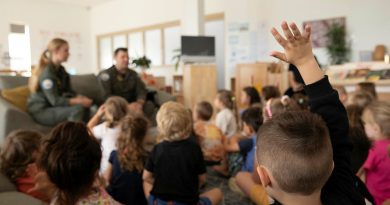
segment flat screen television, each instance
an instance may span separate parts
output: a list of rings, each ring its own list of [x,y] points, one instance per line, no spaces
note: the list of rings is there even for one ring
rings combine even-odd
[[[195,62],[193,63],[202,62],[214,62],[215,60],[215,37],[199,36],[182,36],[181,39],[181,46],[182,58],[183,62]]]

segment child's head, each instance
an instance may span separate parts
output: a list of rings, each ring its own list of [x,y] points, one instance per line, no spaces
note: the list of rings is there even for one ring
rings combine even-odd
[[[124,98],[116,96],[112,96],[107,99],[104,105],[105,107],[105,119],[108,123],[108,127],[112,128],[118,125],[121,119],[122,119],[127,115],[128,111],[128,104],[126,100]]]
[[[252,107],[247,109],[243,112],[242,117],[241,116],[244,126],[244,131],[247,135],[251,135],[257,133],[257,132],[261,125],[262,125],[263,121],[262,109],[257,107]]]
[[[22,130],[18,130],[10,133],[7,137],[1,149],[0,156],[1,168],[1,172],[8,177],[13,181],[22,176],[26,170],[28,164],[36,162],[40,147],[41,143],[42,135],[38,133],[33,131]]]
[[[272,99],[274,98],[269,99],[266,104],[264,109],[263,114],[264,121],[266,121],[274,117],[275,116],[287,111],[301,110],[297,104],[294,100],[292,100],[287,96],[283,96],[282,98],[278,98]]]
[[[121,167],[124,170],[132,171],[135,170],[139,172],[143,170],[146,157],[146,151],[144,148],[144,140],[146,136],[148,128],[148,121],[144,117],[138,116],[128,115],[122,120],[121,127],[121,132],[118,138],[117,142],[118,154]]]
[[[269,85],[263,87],[261,92],[263,97],[265,100],[266,101],[267,101],[272,98],[277,98],[281,97],[280,91],[279,91],[278,87]]]
[[[258,134],[256,155],[259,163],[258,172],[262,182],[269,194],[277,199],[284,194],[295,194],[307,196],[320,191],[328,179],[333,169],[333,155],[331,142],[327,127],[321,117],[306,111],[290,111],[281,113],[263,124],[259,130]]]
[[[348,99],[348,94],[344,86],[333,86],[333,88],[337,91],[339,96],[339,100],[345,105],[347,103]]]
[[[241,100],[240,98],[241,104],[246,105],[252,106],[252,105],[261,103],[261,99],[259,93],[255,87],[251,87],[250,86],[243,88],[243,92],[241,92]]]
[[[235,110],[236,108],[236,101],[235,97],[231,91],[225,90],[220,90],[217,94],[217,95],[214,101],[214,106],[218,109],[220,110],[226,108],[231,110]]]
[[[211,118],[213,114],[213,109],[212,105],[208,102],[204,101],[197,103],[194,108],[193,116],[193,120],[195,121],[199,120],[204,121],[209,121]]]
[[[377,93],[375,88],[375,84],[371,82],[361,82],[357,84],[356,90],[358,91],[362,91],[370,93],[374,99],[377,99]]]
[[[90,192],[99,171],[102,154],[99,142],[97,140],[83,123],[69,122],[58,124],[52,131],[43,141],[42,151],[38,165],[42,170],[46,172],[50,180],[59,190],[58,201],[59,199],[60,204],[74,204],[81,197]]]
[[[183,106],[182,104],[174,102],[168,102],[163,104],[158,112],[156,117],[158,129],[163,140],[170,141],[178,141],[182,140],[187,139],[192,131],[192,119],[190,111]]]
[[[364,128],[362,120],[362,116],[364,108],[360,107],[361,106],[351,104],[351,105],[346,106],[347,116],[348,114],[349,126],[350,128],[354,128],[356,127],[360,128]]]
[[[352,95],[350,103],[351,104],[357,105],[363,108],[364,108],[369,105],[369,104],[375,100],[373,96],[369,93],[364,91],[357,91]]]
[[[390,102],[378,101],[372,103],[364,109],[362,119],[364,123],[364,128],[368,138],[372,140],[376,140],[390,137]]]

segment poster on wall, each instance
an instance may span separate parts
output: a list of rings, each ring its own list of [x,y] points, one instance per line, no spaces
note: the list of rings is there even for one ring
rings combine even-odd
[[[310,25],[312,33],[311,32],[311,37],[313,48],[319,48],[326,47],[328,39],[326,35],[332,25],[337,24],[343,26],[345,29],[346,25],[346,18],[344,17],[336,17],[338,18],[323,19],[319,20],[307,21],[303,22],[303,29],[306,25]]]
[[[82,66],[83,64],[83,44],[81,36],[81,34],[77,32],[52,31],[46,30],[40,30],[39,32],[40,40],[39,44],[40,52],[44,51],[47,47],[48,43],[54,38],[60,38],[64,39],[69,43],[70,51],[70,56],[68,61],[65,66],[67,70],[70,74],[76,74],[76,69]]]

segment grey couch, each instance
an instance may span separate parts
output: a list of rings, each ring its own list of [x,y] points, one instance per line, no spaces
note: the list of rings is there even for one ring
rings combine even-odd
[[[0,144],[2,143],[6,135],[16,129],[30,129],[39,131],[46,134],[52,128],[43,126],[37,123],[25,112],[10,103],[0,96]],[[103,95],[95,75],[91,74],[86,75],[77,75],[71,76],[71,83],[74,90],[78,93],[86,96],[94,100],[95,103],[99,105],[104,102]],[[165,92],[151,89],[153,88],[148,88],[149,92],[148,97],[152,96],[154,98],[153,102],[148,100],[144,109],[145,114],[152,120],[159,106],[165,102],[175,100],[173,96]],[[27,85],[28,79],[27,77],[6,76],[0,76],[0,90],[10,88]]]

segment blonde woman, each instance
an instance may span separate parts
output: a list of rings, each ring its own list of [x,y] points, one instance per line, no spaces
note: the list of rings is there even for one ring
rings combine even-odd
[[[61,64],[66,62],[69,56],[69,47],[68,42],[62,39],[56,38],[51,40],[46,50],[42,54],[38,66],[33,72],[32,76],[29,81],[29,88],[32,94],[28,100],[28,111],[36,122],[48,126],[53,126],[64,121],[81,121],[84,116],[84,108],[89,108],[92,104],[92,100],[84,96],[78,95],[72,90],[69,75]]]

